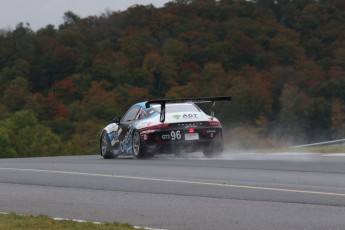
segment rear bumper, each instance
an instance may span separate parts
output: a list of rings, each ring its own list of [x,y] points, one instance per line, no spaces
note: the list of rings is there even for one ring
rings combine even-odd
[[[223,144],[222,129],[212,129],[212,132],[207,132],[210,130],[198,130],[199,140],[185,140],[184,136],[188,132],[181,132],[182,139],[178,140],[165,139],[167,134],[167,131],[162,132],[158,132],[152,133],[148,135],[142,134],[142,140],[143,146],[147,152],[153,152],[156,154],[186,153],[192,152],[203,151],[212,148],[216,148],[223,149]]]

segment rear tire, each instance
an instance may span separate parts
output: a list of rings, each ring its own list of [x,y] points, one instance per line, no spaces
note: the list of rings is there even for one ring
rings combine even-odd
[[[180,158],[187,158],[188,154],[186,152],[178,151],[176,152],[174,152],[175,157]]]
[[[220,156],[223,152],[224,147],[223,146],[223,142],[222,142],[216,141],[218,142],[213,142],[205,149],[204,149],[203,153],[205,157],[210,158],[216,157]]]
[[[101,157],[102,155],[104,159],[115,159],[119,156],[118,155],[114,153],[114,149],[111,146],[110,142],[109,137],[106,131],[104,130],[102,133],[100,141],[100,151]]]
[[[142,143],[141,137],[139,131],[135,130],[132,137],[132,152],[135,157],[135,158],[140,159],[145,159],[154,157],[154,153],[148,152],[146,152]]]

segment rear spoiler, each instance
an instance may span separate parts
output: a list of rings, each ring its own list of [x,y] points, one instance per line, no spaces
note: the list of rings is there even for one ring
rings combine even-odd
[[[160,104],[161,106],[160,122],[163,123],[164,123],[165,119],[165,105],[171,103],[189,103],[187,102],[196,103],[204,103],[211,102],[212,104],[211,113],[211,117],[212,121],[214,117],[214,112],[215,102],[218,101],[231,101],[231,97],[223,96],[219,96],[215,97],[203,97],[189,98],[169,99],[150,100],[146,102],[145,107],[148,108],[149,108],[151,104]]]

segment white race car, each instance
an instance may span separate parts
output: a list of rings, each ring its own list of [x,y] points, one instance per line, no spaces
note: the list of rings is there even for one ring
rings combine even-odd
[[[202,97],[200,98],[188,98],[164,100],[153,100],[134,104],[125,114],[121,119],[115,119],[102,130],[100,141],[100,153],[106,159],[116,158],[120,155],[133,155],[137,158],[150,158],[157,154],[176,153],[174,154],[202,151],[206,157],[211,157],[221,154],[223,150],[223,142],[222,127],[220,121],[214,117],[213,109],[216,101],[230,101],[232,97]],[[204,113],[195,103],[212,102],[212,107],[211,116]]]

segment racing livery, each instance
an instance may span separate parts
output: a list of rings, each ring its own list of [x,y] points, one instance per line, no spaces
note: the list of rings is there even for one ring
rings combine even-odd
[[[222,126],[218,119],[214,117],[213,109],[216,101],[230,101],[231,97],[203,97],[199,98],[188,98],[164,100],[155,100],[137,103],[130,108],[121,119],[114,119],[112,123],[106,126],[102,131],[100,141],[100,153],[106,159],[116,158],[120,155],[133,155],[137,158],[152,158],[155,154],[168,153],[176,153],[174,154],[202,151],[206,157],[211,157],[221,154],[223,150],[223,145]],[[212,108],[211,115],[205,114],[195,103],[212,102]]]

